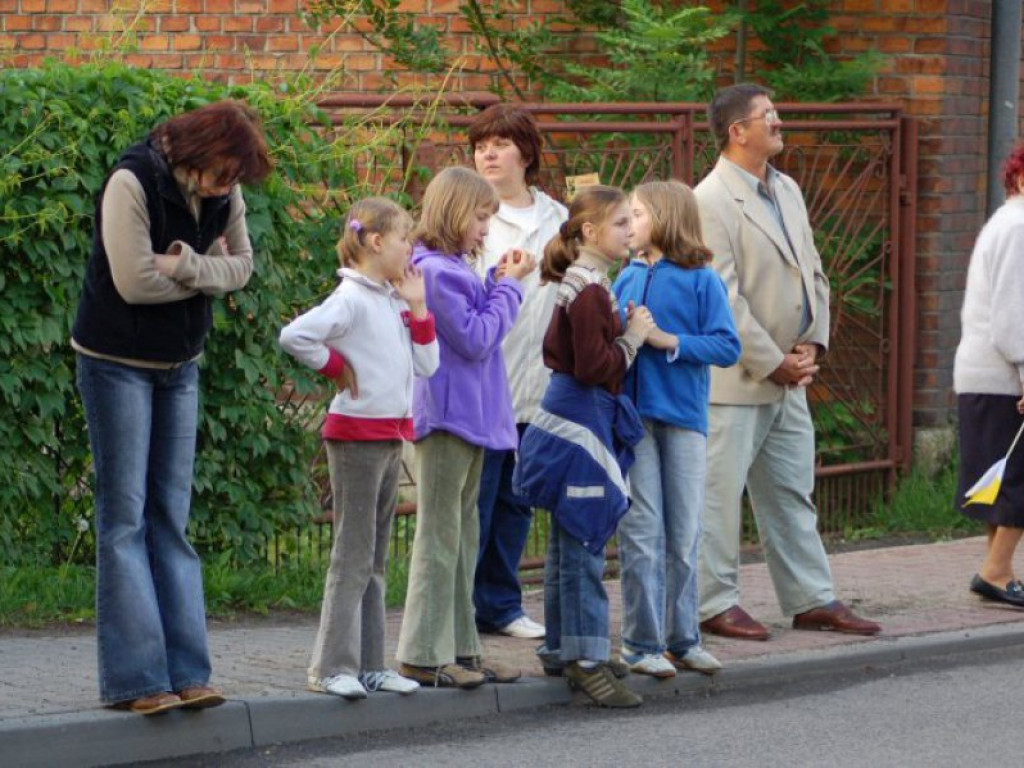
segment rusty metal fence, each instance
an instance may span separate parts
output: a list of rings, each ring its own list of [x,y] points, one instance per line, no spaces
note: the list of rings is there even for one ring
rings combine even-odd
[[[893,103],[781,104],[787,148],[774,162],[779,169],[794,177],[803,189],[819,249],[832,286],[831,349],[809,394],[817,432],[816,502],[824,535],[839,535],[868,518],[901,469],[909,468],[912,440],[912,368],[914,356],[916,297],[914,285],[916,194],[916,123]],[[597,172],[601,182],[627,188],[651,179],[676,178],[695,185],[712,167],[717,154],[700,104],[523,104],[537,117],[544,139],[541,186],[557,199],[565,199],[566,177]],[[359,168],[367,183],[389,191],[405,193],[414,207],[431,172],[451,164],[471,165],[465,131],[474,113],[498,100],[491,94],[455,94],[425,101],[414,97],[332,96],[320,102],[338,127],[358,118],[363,129],[377,121],[397,137],[390,156],[367,156]],[[411,545],[415,508],[408,490],[394,529],[393,554],[403,556]],[[534,525],[523,566],[534,573],[540,567],[548,522],[542,514]],[[754,534],[748,515],[747,535]],[[319,520],[329,525],[329,514]]]

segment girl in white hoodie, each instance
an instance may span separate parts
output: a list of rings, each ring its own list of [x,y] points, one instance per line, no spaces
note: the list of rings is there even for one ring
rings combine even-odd
[[[341,285],[321,304],[297,318],[282,330],[280,344],[301,363],[322,373],[337,386],[322,433],[326,443],[333,497],[334,537],[319,626],[308,676],[309,689],[353,699],[365,698],[368,691],[414,692],[419,684],[385,668],[385,572],[392,519],[397,505],[402,441],[413,439],[411,406],[414,376],[430,377],[440,364],[433,317],[426,307],[424,277],[410,264],[412,219],[400,206],[384,198],[372,198],[356,203],[349,212],[338,247]]]

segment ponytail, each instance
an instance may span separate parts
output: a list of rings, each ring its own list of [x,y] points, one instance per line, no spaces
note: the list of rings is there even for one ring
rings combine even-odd
[[[569,219],[561,224],[558,234],[549,241],[544,250],[544,256],[541,268],[541,282],[561,282],[567,269],[579,257],[579,249],[582,242],[582,224],[589,222],[600,228],[614,209],[626,201],[626,195],[618,188],[602,185],[590,185],[579,190],[574,197],[569,209]]]
[[[579,252],[579,242],[578,237],[570,235],[568,221],[562,223],[557,234],[545,245],[540,271],[540,278],[542,283],[555,282],[561,282],[567,269],[577,259]]]

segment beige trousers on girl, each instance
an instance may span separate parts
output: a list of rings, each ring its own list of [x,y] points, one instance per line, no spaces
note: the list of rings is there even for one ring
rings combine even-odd
[[[446,432],[434,432],[416,443],[417,503],[416,527],[404,616],[396,655],[399,661],[416,666],[435,667],[453,663],[457,656],[480,656],[481,648],[476,626],[472,595],[479,542],[478,496],[484,449]]]

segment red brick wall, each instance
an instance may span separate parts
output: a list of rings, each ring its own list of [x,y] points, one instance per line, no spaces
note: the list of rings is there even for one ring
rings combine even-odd
[[[884,73],[876,80],[873,96],[904,102],[908,113],[919,117],[919,193],[917,227],[918,349],[915,370],[915,425],[930,426],[948,423],[953,414],[952,377],[953,359],[960,332],[959,314],[970,251],[985,214],[986,180],[986,146],[989,78],[988,65],[991,4],[988,0],[845,0],[837,5],[833,22],[841,32],[837,47],[843,52],[877,49],[889,57]]]
[[[242,81],[279,72],[298,72],[309,66],[311,73],[319,76],[337,68],[345,72],[341,87],[355,92],[376,92],[387,84],[382,73],[393,67],[387,56],[378,53],[356,33],[336,33],[336,23],[312,30],[299,16],[308,3],[304,0],[152,0],[144,3],[147,12],[133,26],[133,13],[109,13],[119,3],[108,0],[0,0],[0,63],[23,67],[40,64],[45,57],[74,55],[75,49],[85,52],[95,49],[104,38],[116,38],[120,32],[131,26],[137,35],[137,49],[126,57],[135,66],[187,71],[199,68],[216,79]],[[437,26],[465,57],[464,68],[448,85],[455,90],[488,90],[495,75],[486,71],[490,62],[476,51],[464,20],[457,14],[459,0],[403,0],[401,8],[419,14],[419,24]],[[508,14],[511,25],[564,13],[565,0],[521,0],[519,13]],[[432,85],[432,78],[400,77],[400,84]],[[567,50],[592,47],[567,40]]]

